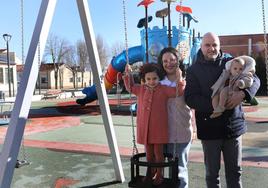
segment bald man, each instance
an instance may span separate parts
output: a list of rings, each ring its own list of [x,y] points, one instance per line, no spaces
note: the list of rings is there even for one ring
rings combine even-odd
[[[235,92],[233,96],[229,98],[225,107],[227,110],[219,117],[210,119],[210,116],[213,112],[212,100],[211,97],[212,91],[211,87],[217,80],[225,67],[226,62],[232,59],[231,55],[224,54],[220,49],[220,41],[218,36],[210,32],[204,35],[202,40],[201,47],[197,54],[197,58],[194,64],[188,68],[186,75],[186,79],[185,98],[187,105],[195,110],[195,114],[197,130],[197,136],[201,141],[203,149],[206,172],[206,182],[208,188],[216,188],[220,187],[220,182],[219,173],[221,165],[221,154],[222,154],[225,166],[226,184],[228,188],[242,188],[242,183],[241,179],[242,171],[241,165],[242,159],[242,136],[246,131],[247,128],[245,122],[244,113],[241,107],[241,103],[243,100],[250,101],[255,95],[260,85],[260,81],[254,74],[254,80],[253,85],[249,88]]]

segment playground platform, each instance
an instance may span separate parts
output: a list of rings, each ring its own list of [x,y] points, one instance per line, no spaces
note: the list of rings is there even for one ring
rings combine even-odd
[[[27,159],[32,164],[16,169],[12,181],[12,188],[83,188],[98,187],[121,188],[127,187],[130,180],[130,158],[132,154],[132,136],[131,125],[132,127],[129,105],[134,101],[123,97],[120,102],[114,97],[108,102],[110,102],[112,116],[126,181],[122,183],[115,181],[115,175],[100,111],[98,104],[94,102],[84,106],[77,105],[74,98],[64,99],[49,99],[45,101],[34,101],[32,104],[24,135],[24,150],[22,146],[21,149],[19,159]],[[243,188],[260,188],[267,187],[268,183],[268,118],[268,97],[258,97],[259,106],[244,106],[248,127],[248,131],[243,137]],[[189,187],[194,188],[205,188],[205,172],[201,145],[199,140],[194,140],[190,151],[189,174]],[[7,126],[0,126],[0,143],[2,144],[6,132]],[[224,173],[221,174],[222,187],[226,187],[224,180]],[[139,151],[143,152],[143,147],[138,144]]]

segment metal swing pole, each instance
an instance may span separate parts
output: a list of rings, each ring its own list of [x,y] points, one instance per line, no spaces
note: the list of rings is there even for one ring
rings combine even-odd
[[[88,6],[87,0],[77,0],[77,5],[79,12],[80,18],[85,39],[88,54],[90,58],[92,69],[95,74],[93,75],[96,86],[97,93],[100,105],[101,111],[102,116],[107,137],[108,142],[110,151],[111,151],[112,159],[115,171],[116,179],[121,182],[124,182],[125,180],[117,142],[113,126],[112,118],[109,106],[108,98],[107,96],[103,78],[100,64],[100,60],[98,54],[96,41],[89,9]]]
[[[148,6],[145,6],[145,19],[146,17],[145,29],[146,35],[145,33],[146,47],[146,63],[150,63],[148,62],[149,60],[149,54],[148,50],[149,52],[148,47],[149,49],[148,40]]]
[[[31,100],[38,74],[38,65],[36,53],[39,40],[40,38],[41,48],[41,52],[44,52],[45,44],[54,11],[55,7],[57,1],[43,0],[40,7],[38,16],[31,42],[29,48],[21,81],[16,98],[13,110],[11,116],[10,121],[0,157],[0,188],[6,188],[10,187],[16,163],[21,142],[31,103]]]
[[[171,29],[171,12],[170,8],[171,2],[169,1],[167,1],[168,9],[168,46],[171,47],[172,46],[172,42]]]
[[[149,41],[148,36],[148,7],[152,2],[153,4],[154,0],[145,0],[141,1],[138,5],[138,6],[143,5],[145,9],[145,47],[146,53],[145,51],[146,56],[145,63],[149,63],[149,43],[148,39]]]

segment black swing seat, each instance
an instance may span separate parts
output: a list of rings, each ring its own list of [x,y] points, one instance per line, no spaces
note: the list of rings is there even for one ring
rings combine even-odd
[[[134,188],[177,188],[180,182],[179,183],[178,174],[178,160],[177,158],[173,159],[172,155],[168,154],[164,154],[165,160],[166,158],[165,162],[161,163],[152,163],[146,162],[145,157],[146,159],[146,153],[138,153],[140,154],[133,155],[131,158],[131,180],[128,184],[129,187]],[[148,176],[151,177],[151,168],[159,167],[163,168],[164,172],[164,180],[162,184],[158,185],[153,185],[152,180],[147,181],[143,181],[143,180],[146,175],[141,175],[140,172],[140,167],[144,167],[148,169]],[[169,173],[168,177],[165,176],[165,171],[167,168]]]
[[[26,160],[17,160],[15,167],[15,168],[19,168],[27,165],[31,165],[29,164],[31,163]]]

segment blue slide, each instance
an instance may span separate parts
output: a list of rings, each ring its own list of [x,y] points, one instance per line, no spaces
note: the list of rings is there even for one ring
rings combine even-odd
[[[106,73],[104,77],[104,80],[106,89],[111,89],[111,87],[116,81],[116,77],[118,72],[123,73],[126,65],[127,63],[126,55],[126,51],[124,51],[112,59],[110,64],[109,65]],[[145,49],[141,46],[136,46],[128,49],[128,53],[129,63],[131,65],[137,62],[145,60],[144,59]],[[96,100],[97,98],[96,86],[94,84],[93,86],[87,87],[82,90],[82,93],[86,95],[86,97],[82,99],[78,99],[77,98],[76,103],[82,105],[86,105],[86,104]]]

